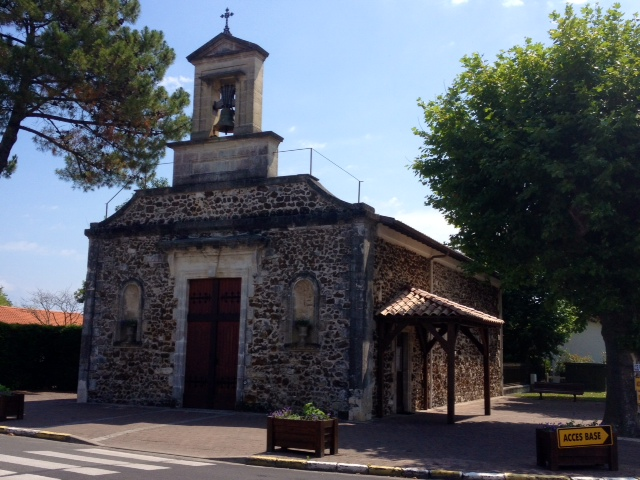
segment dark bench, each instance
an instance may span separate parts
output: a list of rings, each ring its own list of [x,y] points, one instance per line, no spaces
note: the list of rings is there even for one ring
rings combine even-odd
[[[540,399],[542,399],[542,394],[547,393],[566,394],[574,396],[574,401],[577,401],[577,395],[584,395],[584,384],[578,383],[562,383],[540,382],[536,382],[531,385],[531,392],[538,393],[540,394]]]

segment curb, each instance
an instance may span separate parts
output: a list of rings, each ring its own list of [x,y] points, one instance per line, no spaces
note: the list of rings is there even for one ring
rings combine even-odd
[[[417,467],[397,467],[330,462],[326,462],[262,455],[255,455],[244,459],[247,465],[255,466],[325,472],[333,472],[349,474],[362,474],[385,477],[399,477],[419,479],[458,480],[597,480],[603,480],[603,477],[575,476],[533,474],[493,473],[464,472],[438,469],[431,470]],[[51,432],[49,431],[0,426],[0,434],[29,437],[70,443],[95,444],[70,434]],[[640,480],[640,477],[612,477],[607,476],[606,480]]]
[[[69,434],[53,432],[42,430],[29,429],[10,427],[0,426],[0,434],[3,434],[13,436],[20,436],[50,440],[62,442],[75,443],[80,443],[84,444],[91,443]]]
[[[492,473],[465,472],[435,469],[431,470],[417,467],[398,467],[352,464],[332,462],[323,462],[262,455],[256,455],[246,458],[246,464],[255,466],[326,472],[332,472],[389,477],[398,477],[422,479],[429,479],[452,480],[456,479],[479,480],[602,480],[603,477],[596,477],[534,474]],[[607,480],[640,480],[640,477],[612,477],[606,476]]]

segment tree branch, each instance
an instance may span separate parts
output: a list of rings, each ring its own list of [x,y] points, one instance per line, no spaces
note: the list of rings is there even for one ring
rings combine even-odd
[[[28,132],[51,143],[62,150],[72,155],[72,156],[81,158],[84,162],[91,163],[80,153],[75,151],[61,143],[54,138],[43,133],[39,131],[23,125],[21,125],[20,129]]]
[[[5,38],[14,42],[18,43],[22,45],[26,45],[26,43],[25,41],[7,34],[1,33],[0,32],[0,37]]]

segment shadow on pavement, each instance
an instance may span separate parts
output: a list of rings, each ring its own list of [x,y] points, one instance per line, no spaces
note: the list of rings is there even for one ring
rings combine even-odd
[[[456,405],[456,424],[448,426],[445,407],[409,415],[396,415],[361,423],[340,422],[339,454],[322,457],[321,461],[452,470],[466,472],[529,473],[609,477],[633,477],[640,473],[640,441],[622,439],[619,443],[620,471],[612,472],[605,468],[566,469],[554,472],[536,466],[535,451],[535,428],[545,423],[561,423],[569,421],[590,422],[603,416],[603,403],[574,402],[570,396],[565,400],[542,400],[511,396],[492,399],[492,415],[484,416],[482,400]],[[244,462],[246,457],[266,452],[266,415],[253,413],[102,404],[77,404],[75,394],[38,392],[26,395],[25,420],[4,422],[7,426],[38,429],[70,434],[99,445],[151,452],[191,456],[219,460]],[[277,456],[305,459],[313,457],[310,452],[276,451]]]

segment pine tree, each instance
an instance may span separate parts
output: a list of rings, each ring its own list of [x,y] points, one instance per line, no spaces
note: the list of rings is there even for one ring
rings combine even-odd
[[[138,0],[13,0],[0,2],[0,175],[7,177],[16,169],[17,157],[11,153],[20,133],[30,134],[40,149],[64,157],[65,167],[55,170],[60,177],[85,190],[103,186],[130,185],[140,178],[148,182],[165,150],[166,141],[183,139],[189,129],[189,119],[182,111],[188,104],[188,95],[182,88],[169,95],[159,84],[175,56],[173,50],[167,45],[161,32],[148,29],[135,30],[130,25],[136,21],[141,9]]]

